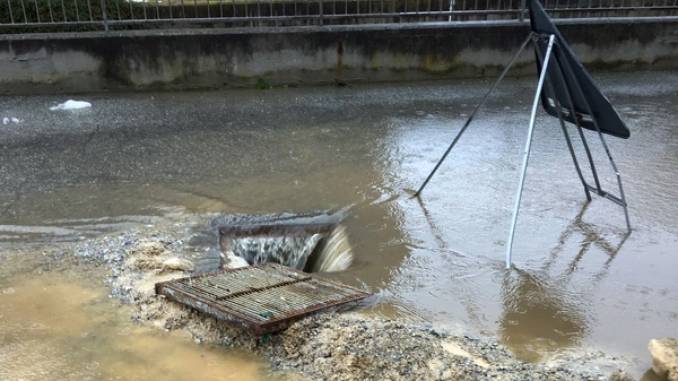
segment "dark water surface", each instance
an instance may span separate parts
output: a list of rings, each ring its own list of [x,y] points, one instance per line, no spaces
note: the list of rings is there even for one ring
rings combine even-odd
[[[607,139],[624,179],[634,232],[626,239],[622,208],[596,196],[588,206],[556,120],[542,115],[538,120],[514,248],[516,270],[504,271],[503,260],[534,79],[510,80],[497,93],[425,190],[422,204],[404,197],[404,188],[417,188],[489,84],[484,81],[444,82],[350,87],[167,93],[109,94],[75,97],[93,102],[93,109],[75,112],[50,112],[48,107],[67,98],[41,97],[0,98],[0,116],[19,117],[22,123],[0,126],[0,238],[6,246],[34,240],[70,240],[149,222],[148,217],[171,211],[241,213],[299,212],[352,206],[346,225],[356,257],[352,268],[334,276],[352,284],[370,287],[384,304],[374,308],[375,313],[428,321],[467,333],[495,335],[522,357],[533,361],[562,350],[599,349],[635,358],[638,373],[649,366],[646,344],[651,337],[678,335],[678,72],[599,74],[597,78],[631,129],[631,140]],[[614,177],[595,134],[586,132],[605,188],[616,193]],[[581,161],[584,157],[579,139],[574,139]]]

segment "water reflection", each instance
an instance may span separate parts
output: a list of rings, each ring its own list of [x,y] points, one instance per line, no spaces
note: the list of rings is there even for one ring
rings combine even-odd
[[[499,330],[502,342],[523,358],[530,361],[540,360],[544,354],[552,352],[557,349],[576,345],[587,332],[587,321],[582,306],[575,302],[576,298],[571,295],[567,295],[561,285],[549,283],[547,279],[535,273],[516,269],[512,271],[507,271],[502,283],[502,301],[503,311],[499,323]]]
[[[592,246],[596,246],[604,253],[608,256],[600,272],[594,277],[600,280],[608,270],[611,263],[615,258],[626,241],[631,234],[628,230],[623,234],[619,242],[615,244],[609,241],[599,230],[595,225],[584,221],[583,217],[591,202],[586,202],[575,217],[572,223],[563,231],[558,240],[559,244],[551,250],[550,256],[544,265],[544,269],[549,269],[563,250],[568,239],[572,237],[575,233],[581,234],[583,237],[580,244],[580,248],[568,266],[566,275],[570,275],[575,272],[586,253],[590,251]]]

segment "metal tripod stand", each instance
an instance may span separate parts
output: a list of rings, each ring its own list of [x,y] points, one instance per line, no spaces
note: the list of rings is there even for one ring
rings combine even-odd
[[[474,119],[479,110],[506,75],[530,42],[534,44],[538,59],[541,64],[540,74],[531,110],[528,133],[523,156],[522,168],[513,211],[509,236],[506,249],[506,268],[510,268],[512,263],[512,251],[515,231],[530,152],[533,134],[539,102],[543,91],[556,110],[561,127],[578,176],[582,184],[587,200],[591,201],[591,191],[623,207],[628,232],[631,233],[631,228],[626,200],[620,173],[612,157],[605,139],[597,121],[579,83],[573,73],[572,68],[567,60],[556,60],[552,57],[558,54],[559,47],[555,35],[531,32],[478,105],[474,109],[442,156],[413,197],[420,197],[421,193],[460,138]],[[575,109],[573,95],[585,100],[585,111],[591,118],[618,182],[619,196],[614,195],[602,189],[591,153],[580,123],[580,116]],[[583,175],[578,161],[563,117],[564,113],[572,116],[583,145],[593,176],[595,186],[588,184]],[[552,81],[558,81],[564,90],[567,104],[563,109],[556,95]],[[546,50],[543,55],[538,44],[546,44]],[[550,65],[554,66],[555,70],[549,71]],[[567,82],[565,78],[575,78]]]

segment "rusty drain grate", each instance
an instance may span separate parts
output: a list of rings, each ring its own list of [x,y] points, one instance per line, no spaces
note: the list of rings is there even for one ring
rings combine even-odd
[[[269,263],[258,266],[224,270],[219,272],[184,278],[155,284],[156,293],[236,326],[247,328],[259,335],[284,329],[292,322],[312,313],[359,301],[370,295],[356,288],[334,282],[300,271],[276,264]]]

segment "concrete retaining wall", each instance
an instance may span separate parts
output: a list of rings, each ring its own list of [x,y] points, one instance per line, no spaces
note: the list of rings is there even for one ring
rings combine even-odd
[[[228,29],[196,29],[192,30],[103,32],[43,35],[0,35],[0,93],[72,92],[169,88],[206,88],[252,86],[256,84],[293,85],[345,82],[392,81],[439,78],[493,76],[508,60],[527,34],[527,26],[516,21],[476,22],[408,25],[410,24],[250,30]],[[559,23],[560,28],[584,63],[596,69],[678,69],[678,18],[638,18],[633,22],[617,19],[606,22],[592,19],[564,20]],[[533,72],[531,51],[521,58],[516,73]]]

